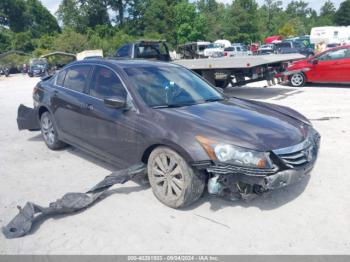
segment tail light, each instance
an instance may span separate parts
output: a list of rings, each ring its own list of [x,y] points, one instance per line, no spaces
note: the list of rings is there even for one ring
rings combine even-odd
[[[228,52],[224,52],[224,56],[228,56]]]

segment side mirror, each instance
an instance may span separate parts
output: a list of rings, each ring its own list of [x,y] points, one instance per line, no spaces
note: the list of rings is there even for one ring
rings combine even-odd
[[[104,98],[104,100],[103,100],[106,107],[114,108],[118,109],[123,108],[126,106],[126,99],[121,97],[111,97],[109,98]]]
[[[319,61],[317,59],[313,59],[315,60],[312,60],[312,64],[315,65],[317,65]]]

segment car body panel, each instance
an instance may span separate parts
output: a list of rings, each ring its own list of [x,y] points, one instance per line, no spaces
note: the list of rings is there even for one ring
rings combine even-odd
[[[295,72],[304,72],[308,82],[331,83],[350,83],[350,56],[346,58],[338,59],[323,61],[318,59],[319,57],[328,53],[329,52],[338,50],[343,49],[347,49],[350,54],[350,46],[343,46],[341,47],[333,48],[313,57],[295,62],[289,66],[285,74],[285,75],[289,75]]]
[[[64,141],[86,150],[105,160],[126,166],[130,166],[143,160],[148,151],[158,145],[165,145],[174,149],[190,163],[211,160],[202,146],[194,137],[201,135],[222,142],[230,143],[242,147],[259,151],[269,151],[297,144],[304,140],[310,124],[306,118],[292,109],[280,106],[236,98],[227,99],[223,101],[205,103],[177,108],[165,108],[153,109],[147,106],[129,80],[123,68],[154,65],[173,67],[182,67],[174,64],[137,60],[121,60],[117,61],[99,60],[86,60],[84,61],[76,62],[63,69],[76,65],[106,66],[115,72],[120,78],[127,89],[133,109],[114,109],[106,107],[101,99],[97,99],[89,95],[87,90],[82,93],[75,92],[56,85],[55,77],[39,83],[34,99],[37,111],[44,107],[53,114],[59,138]],[[87,105],[93,105],[93,110],[88,109]]]

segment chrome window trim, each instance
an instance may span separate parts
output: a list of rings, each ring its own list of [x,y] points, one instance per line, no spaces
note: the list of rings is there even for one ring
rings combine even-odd
[[[121,82],[123,87],[126,91],[127,93],[127,97],[129,97],[130,101],[131,102],[133,107],[136,111],[138,114],[139,112],[139,111],[137,107],[135,105],[134,100],[132,96],[127,88],[125,83],[118,73],[112,68],[108,66],[95,63],[85,63],[81,64],[75,64],[68,66],[62,70],[67,70],[72,67],[75,66],[87,65],[90,66],[101,66],[106,68],[110,70],[118,77]],[[90,95],[83,92],[79,92],[65,87],[63,86],[57,85],[57,78],[58,74],[56,74],[54,84],[57,87],[63,88],[63,89],[67,90],[80,94],[82,94],[86,96],[103,102],[103,99],[98,98]],[[59,72],[62,71],[61,69]]]

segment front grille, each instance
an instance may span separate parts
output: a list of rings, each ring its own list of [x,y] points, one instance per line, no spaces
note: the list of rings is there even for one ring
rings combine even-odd
[[[312,139],[307,139],[301,143],[297,145],[285,148],[279,149],[273,151],[282,161],[287,167],[292,168],[297,168],[302,167],[311,163],[315,161],[317,156],[318,146],[318,142],[315,137],[315,139],[311,140]]]
[[[279,169],[275,166],[274,168],[270,169],[265,169],[251,168],[222,163],[215,163],[215,165],[210,166],[207,170],[208,172],[218,174],[243,174],[253,176],[265,176],[273,174],[277,172],[278,170]]]

